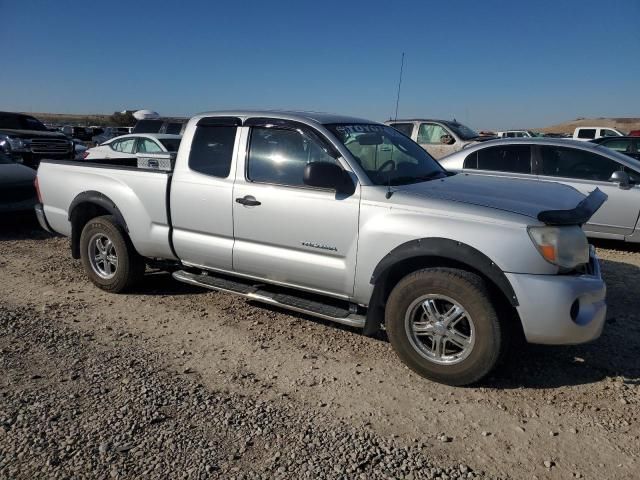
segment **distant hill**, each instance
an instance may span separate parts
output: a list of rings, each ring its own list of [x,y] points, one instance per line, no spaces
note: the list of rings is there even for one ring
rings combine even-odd
[[[97,114],[65,114],[24,112],[35,117],[44,123],[66,125],[66,124],[75,125],[83,125],[87,126],[92,125],[111,125],[111,115]]]
[[[576,127],[585,126],[594,126],[613,127],[624,133],[627,133],[632,130],[636,130],[640,129],[640,118],[606,118],[600,117],[598,118],[581,118],[566,122],[542,128],[534,129],[532,130],[548,133],[573,133]]]

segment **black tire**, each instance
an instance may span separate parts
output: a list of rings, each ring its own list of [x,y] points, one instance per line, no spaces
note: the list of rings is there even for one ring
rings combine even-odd
[[[117,293],[123,292],[131,288],[143,275],[145,268],[145,261],[135,250],[123,228],[117,224],[114,216],[106,215],[91,219],[83,228],[80,239],[80,251],[82,264],[90,280],[98,287],[108,292]],[[106,268],[103,263],[94,268],[89,253],[89,244],[97,236],[103,236],[110,240],[115,251],[118,265],[112,267],[113,273],[108,279],[97,272]]]
[[[420,375],[434,381],[453,386],[467,385],[478,382],[496,366],[507,343],[506,331],[501,324],[484,281],[479,276],[462,270],[445,268],[422,269],[406,276],[395,286],[388,299],[385,312],[385,324],[389,340],[400,359],[410,368]],[[408,326],[414,321],[406,318],[412,310],[427,318],[415,304],[426,295],[443,296],[455,301],[465,310],[472,321],[462,320],[461,327],[468,327],[472,323],[474,331],[474,342],[471,348],[465,348],[457,363],[447,364],[439,363],[427,357],[423,350],[429,351],[435,343],[430,337],[413,337]],[[454,356],[458,347],[454,343],[441,343],[450,346]],[[453,305],[444,300],[436,300],[445,305]],[[418,342],[424,342],[422,353]]]

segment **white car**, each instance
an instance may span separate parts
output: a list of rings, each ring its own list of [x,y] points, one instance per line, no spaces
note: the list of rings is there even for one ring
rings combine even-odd
[[[113,158],[115,159],[138,158],[147,156],[147,154],[176,154],[181,140],[181,135],[161,134],[131,134],[113,138],[98,146],[88,149],[83,156],[84,160],[107,159]]]

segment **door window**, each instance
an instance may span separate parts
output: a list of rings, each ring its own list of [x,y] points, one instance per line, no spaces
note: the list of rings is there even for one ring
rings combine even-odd
[[[608,129],[602,129],[602,131],[601,135],[605,137],[619,136],[615,131]]]
[[[600,155],[585,150],[561,147],[542,146],[540,149],[542,161],[542,174],[549,176],[601,181],[609,181],[613,171],[622,170],[622,167],[616,162]]]
[[[605,147],[624,153],[629,153],[632,151],[631,146],[632,148],[632,143],[630,139],[613,139],[602,143]]]
[[[504,146],[498,146],[482,149],[477,152],[477,168],[483,170],[504,172],[530,174],[531,172],[531,148],[526,145],[506,145]]]
[[[450,135],[446,129],[440,125],[429,123],[422,123],[419,128],[418,132],[417,143],[422,144],[442,144],[441,137],[446,135]]]
[[[255,182],[294,186],[304,186],[303,178],[306,165],[312,162],[326,162],[335,163],[335,159],[328,155],[323,148],[309,137],[293,130],[259,127],[252,127],[247,174],[248,179]]]
[[[578,138],[585,139],[594,139],[596,135],[596,130],[594,129],[580,129],[578,132]]]
[[[135,138],[129,138],[125,139],[122,139],[112,143],[112,147],[114,151],[130,154],[134,153],[134,147],[136,140]]]
[[[413,123],[393,123],[395,124],[391,124],[391,126],[405,135],[409,137],[411,137],[413,131],[414,125]]]
[[[154,141],[150,139],[146,138],[140,138],[138,146],[138,153],[162,153],[162,148]]]
[[[225,178],[229,176],[232,160],[237,127],[233,126],[210,126],[206,125],[197,127],[192,143],[189,158],[189,168],[200,173],[216,177]]]

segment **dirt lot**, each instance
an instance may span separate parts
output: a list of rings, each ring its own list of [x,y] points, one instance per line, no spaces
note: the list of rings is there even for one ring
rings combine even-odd
[[[178,284],[165,273],[149,274],[137,293],[118,296],[102,292],[87,282],[78,262],[71,260],[67,240],[46,235],[30,220],[0,219],[0,462],[0,478],[79,477],[286,478],[435,478],[509,477],[514,478],[638,478],[640,447],[640,327],[639,318],[640,251],[625,251],[615,244],[597,245],[609,291],[609,317],[603,336],[592,344],[562,348],[527,347],[516,354],[480,388],[452,388],[428,382],[408,371],[396,358],[385,340],[367,338],[350,329],[257,305],[235,297]]]

